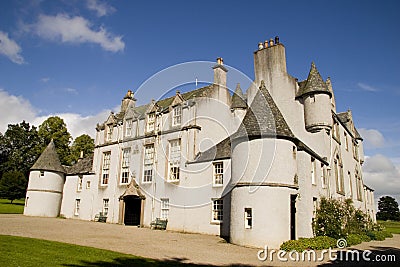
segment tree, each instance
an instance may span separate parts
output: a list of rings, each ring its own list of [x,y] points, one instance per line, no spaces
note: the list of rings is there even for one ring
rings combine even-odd
[[[376,215],[377,219],[380,220],[391,220],[400,221],[400,215],[399,206],[397,202],[393,197],[389,196],[384,196],[379,199],[378,204],[378,210],[379,210]]]
[[[75,139],[70,149],[70,162],[77,162],[80,156],[81,152],[83,152],[84,157],[88,156],[93,154],[94,148],[94,139],[90,137],[90,136],[86,134],[81,135]]]
[[[9,124],[4,136],[0,136],[0,171],[1,175],[6,172],[13,171],[20,171],[27,176],[31,167],[37,159],[41,152],[42,145],[37,131],[35,126],[31,126],[23,120],[20,124]]]
[[[53,116],[45,120],[39,127],[38,133],[43,143],[43,150],[47,145],[53,138],[56,148],[56,150],[60,158],[61,163],[66,165],[70,165],[70,157],[69,159],[70,152],[69,145],[71,141],[72,137],[68,131],[65,122],[61,118],[57,116]]]
[[[18,199],[25,197],[26,189],[27,185],[27,181],[23,173],[19,171],[10,171],[12,172],[7,172],[3,174],[2,178],[0,181],[0,196],[1,198],[5,198],[11,201],[12,204],[13,200]]]

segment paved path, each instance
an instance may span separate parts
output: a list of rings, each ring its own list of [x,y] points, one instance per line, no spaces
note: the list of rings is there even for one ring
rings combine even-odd
[[[0,214],[0,234],[20,236],[44,239],[106,249],[139,256],[163,260],[179,260],[185,262],[204,264],[221,265],[261,265],[284,266],[293,266],[293,262],[282,263],[276,260],[262,262],[257,259],[257,253],[259,249],[243,247],[227,243],[222,239],[216,236],[162,231],[112,224],[98,223],[78,220],[34,217],[29,217],[21,215]],[[400,260],[400,235],[396,235],[394,238],[379,242],[375,241],[361,244],[354,248],[361,249],[387,250],[392,247],[397,254],[397,264]],[[316,266],[316,263],[305,262],[295,265],[306,266]],[[327,259],[322,264],[331,264]]]

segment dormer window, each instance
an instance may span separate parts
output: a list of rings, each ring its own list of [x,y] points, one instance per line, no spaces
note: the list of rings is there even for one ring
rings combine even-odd
[[[130,119],[126,120],[125,136],[128,137],[132,135],[132,126],[133,122],[132,119]]]
[[[106,129],[107,130],[106,137],[106,141],[112,141],[113,129],[113,125],[108,125]]]
[[[172,126],[177,126],[181,125],[182,117],[182,107],[179,105],[174,107],[172,113],[173,113],[172,122]]]
[[[147,132],[151,132],[155,130],[155,113],[153,112],[154,113],[149,113],[147,116]]]

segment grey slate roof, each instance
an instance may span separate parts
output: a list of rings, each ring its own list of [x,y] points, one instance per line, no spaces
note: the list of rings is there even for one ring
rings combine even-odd
[[[314,63],[313,61],[311,67],[307,80],[300,82],[299,83],[299,90],[297,93],[296,98],[297,98],[310,94],[319,93],[323,93],[327,94],[332,95],[326,84],[323,80]]]
[[[352,118],[351,112],[349,109],[348,111],[339,113],[336,114],[338,119],[342,122],[349,131],[352,132],[351,122]],[[355,126],[354,127],[354,136],[356,139],[363,140],[363,139],[357,130]]]
[[[231,142],[230,137],[227,137],[227,138],[223,140],[216,145],[205,151],[201,153],[196,157],[195,162],[201,162],[217,160],[226,159],[231,157]]]
[[[71,175],[86,174],[93,173],[92,167],[93,165],[93,156],[91,156],[86,158],[85,158],[78,161],[78,162],[71,166],[66,168],[67,175]]]
[[[35,170],[52,171],[63,173],[65,174],[65,170],[63,166],[62,166],[58,155],[54,143],[52,139],[51,141],[43,152],[31,168],[31,170]]]
[[[244,97],[242,90],[239,83],[238,83],[234,93],[232,96],[231,109],[235,109],[237,108],[242,109],[246,109],[247,108],[247,104]]]
[[[264,81],[261,81],[261,85],[243,120],[236,133],[231,137],[234,138],[249,137],[249,138],[272,137],[280,137],[295,138],[295,137],[283,116],[270,94],[266,88]]]

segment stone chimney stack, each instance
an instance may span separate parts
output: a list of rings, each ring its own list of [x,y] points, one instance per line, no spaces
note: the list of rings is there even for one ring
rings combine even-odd
[[[259,43],[258,50],[254,52],[254,60],[255,76],[255,80],[256,84],[260,84],[263,79],[267,87],[267,88],[271,88],[273,77],[277,75],[287,74],[286,63],[285,48],[283,44],[279,42],[279,37],[277,36],[273,39],[267,40],[263,43]]]
[[[127,94],[125,96],[122,101],[121,106],[121,112],[125,112],[126,111],[128,107],[135,107],[136,101],[136,99],[134,97],[134,93],[130,90],[128,90]]]
[[[221,86],[224,88],[226,88],[227,80],[227,74],[228,70],[224,67],[223,59],[220,57],[218,58],[217,59],[217,63],[214,67],[213,65],[214,73],[214,84]]]

